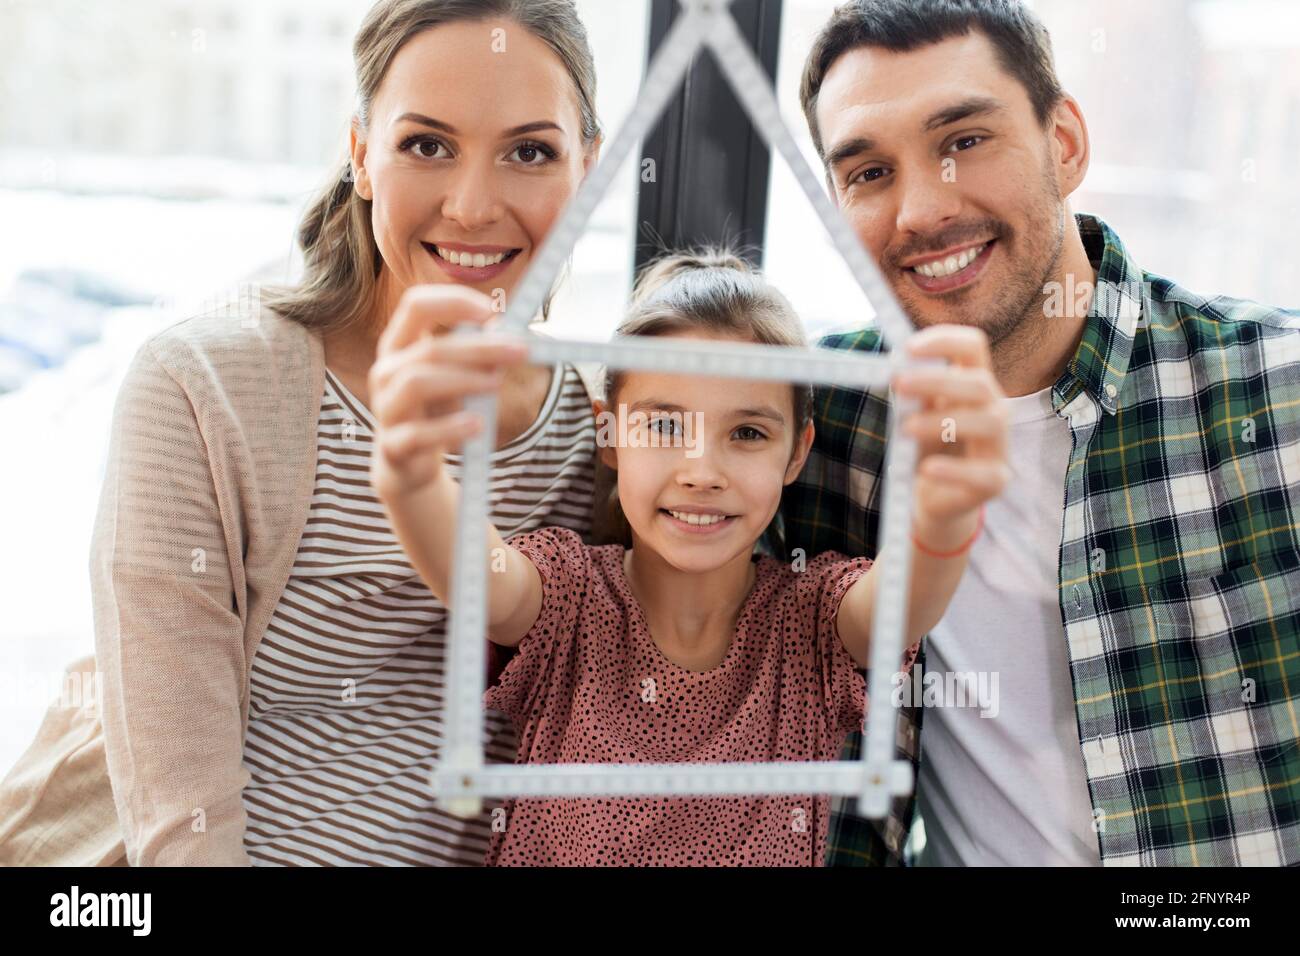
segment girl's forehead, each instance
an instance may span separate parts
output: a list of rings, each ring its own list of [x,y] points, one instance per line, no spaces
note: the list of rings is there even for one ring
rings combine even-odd
[[[789,383],[643,371],[629,371],[622,374],[618,397],[619,402],[628,406],[643,403],[678,407],[692,411],[708,411],[718,415],[767,405],[780,410],[783,416],[789,415],[793,402],[792,391]]]

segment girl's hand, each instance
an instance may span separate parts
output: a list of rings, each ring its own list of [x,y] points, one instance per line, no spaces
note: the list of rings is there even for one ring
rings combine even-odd
[[[378,428],[371,472],[372,484],[382,501],[430,487],[443,476],[443,454],[453,451],[482,427],[478,416],[462,411],[465,397],[493,392],[502,385],[507,367],[524,363],[527,347],[488,334],[463,338],[445,334],[460,324],[487,325],[494,316],[491,298],[475,290],[455,285],[425,285],[407,289],[379,341],[377,357],[368,378],[372,409]]]
[[[919,399],[920,409],[904,418],[901,426],[918,441],[919,456],[915,497],[916,536],[921,542],[941,550],[960,547],[977,530],[980,506],[1001,494],[1011,476],[1007,455],[1009,425],[1005,396],[994,375],[988,338],[982,330],[968,326],[938,325],[919,331],[908,342],[908,354],[917,358],[943,358],[952,362],[948,367],[909,370],[896,375],[893,384],[898,396]]]

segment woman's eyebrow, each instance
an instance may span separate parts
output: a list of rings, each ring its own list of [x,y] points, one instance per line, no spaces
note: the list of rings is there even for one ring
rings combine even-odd
[[[453,126],[440,120],[415,112],[406,112],[397,118],[397,122],[407,121],[414,122],[456,136],[458,132]],[[552,121],[541,120],[523,124],[504,131],[502,137],[508,137],[549,130],[554,130],[563,134],[563,128]]]

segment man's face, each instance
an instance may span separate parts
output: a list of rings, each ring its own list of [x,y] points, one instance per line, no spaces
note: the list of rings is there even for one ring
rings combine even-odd
[[[1044,283],[1052,279],[1064,240],[1065,192],[1058,177],[1053,136],[1037,120],[1027,90],[998,63],[994,46],[982,33],[975,32],[903,53],[868,47],[854,49],[837,59],[825,78],[816,107],[835,200],[865,246],[876,258],[896,295],[918,326],[955,322],[984,328],[995,345],[1039,308]]]

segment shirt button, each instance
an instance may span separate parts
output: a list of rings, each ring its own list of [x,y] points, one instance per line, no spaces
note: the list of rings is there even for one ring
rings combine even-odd
[[[1074,606],[1076,610],[1081,609],[1082,605],[1080,588],[1076,585],[1073,588],[1072,595],[1074,599]]]
[[[1107,383],[1104,390],[1107,396],[1113,400],[1117,394],[1117,387],[1112,383]]]

